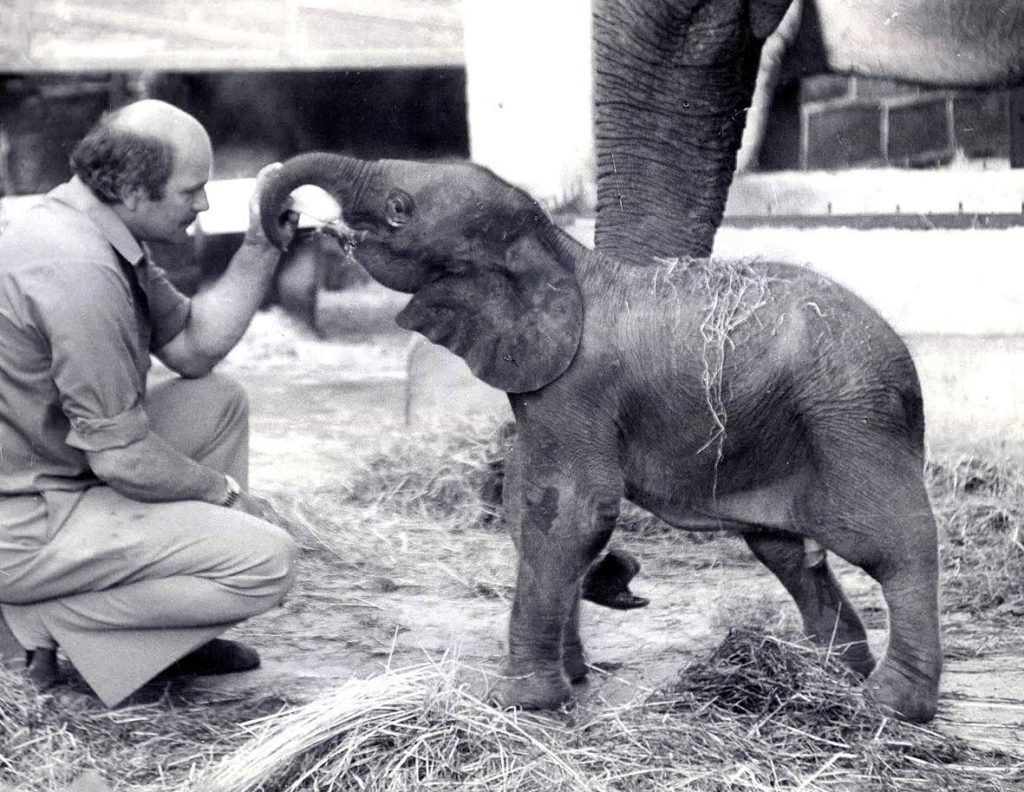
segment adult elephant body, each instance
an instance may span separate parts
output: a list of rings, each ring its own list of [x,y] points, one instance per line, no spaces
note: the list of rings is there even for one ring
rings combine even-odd
[[[923,411],[916,371],[903,343],[879,316],[850,293],[805,268],[638,256],[642,263],[629,263],[583,247],[559,230],[532,199],[476,165],[365,162],[328,154],[309,154],[286,162],[262,197],[264,219],[277,216],[293,187],[314,182],[337,197],[357,241],[354,254],[372,276],[388,287],[414,294],[397,321],[460,354],[479,378],[507,392],[519,429],[506,472],[505,513],[520,555],[506,675],[493,694],[501,703],[543,708],[561,705],[587,670],[577,624],[582,579],[611,536],[623,496],[685,529],[735,528],[795,597],[810,636],[836,646],[876,700],[909,719],[926,720],[934,714],[940,669],[935,525],[923,481]],[[864,569],[880,583],[890,612],[890,638],[885,658],[875,667],[862,624],[823,559],[807,564],[803,540],[811,539]]]
[[[1024,78],[1024,8],[1018,0],[896,0],[890,3],[873,0],[794,0],[802,12],[797,45],[802,49],[800,60],[804,72],[829,71],[961,87],[1019,84]]]
[[[1024,6],[1017,0],[901,0],[889,4],[871,0],[668,0],[594,0],[595,94],[598,206],[595,240],[597,248],[629,261],[647,254],[666,256],[709,254],[722,216],[765,41],[782,23],[775,49],[790,49],[800,72],[838,71],[954,86],[1010,85],[1024,81]]]

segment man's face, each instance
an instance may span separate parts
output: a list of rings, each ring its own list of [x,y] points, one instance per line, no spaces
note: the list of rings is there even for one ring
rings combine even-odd
[[[174,243],[188,241],[186,230],[199,213],[209,208],[205,187],[211,176],[212,154],[208,138],[198,134],[189,136],[176,145],[174,168],[165,187],[163,197],[158,200],[151,199],[142,189],[134,197],[134,204],[128,224],[135,237],[141,241],[150,241]]]

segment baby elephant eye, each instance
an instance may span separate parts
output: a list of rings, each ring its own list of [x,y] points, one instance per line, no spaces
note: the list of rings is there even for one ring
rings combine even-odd
[[[410,220],[414,210],[414,203],[412,197],[403,191],[395,189],[391,191],[387,197],[385,209],[385,219],[389,225],[396,228],[404,225]]]

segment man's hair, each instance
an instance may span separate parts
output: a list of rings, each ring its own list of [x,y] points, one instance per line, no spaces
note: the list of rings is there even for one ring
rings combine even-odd
[[[105,203],[119,203],[127,191],[140,187],[145,189],[150,200],[159,200],[163,198],[165,187],[174,167],[174,150],[170,143],[154,135],[137,132],[118,123],[116,111],[104,115],[76,146],[71,155],[70,162],[73,172]]]

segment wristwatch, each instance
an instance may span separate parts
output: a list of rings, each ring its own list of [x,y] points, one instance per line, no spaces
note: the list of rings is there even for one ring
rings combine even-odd
[[[241,488],[236,479],[229,475],[224,476],[228,489],[228,494],[219,505],[226,508],[232,508],[238,500],[241,494]]]

